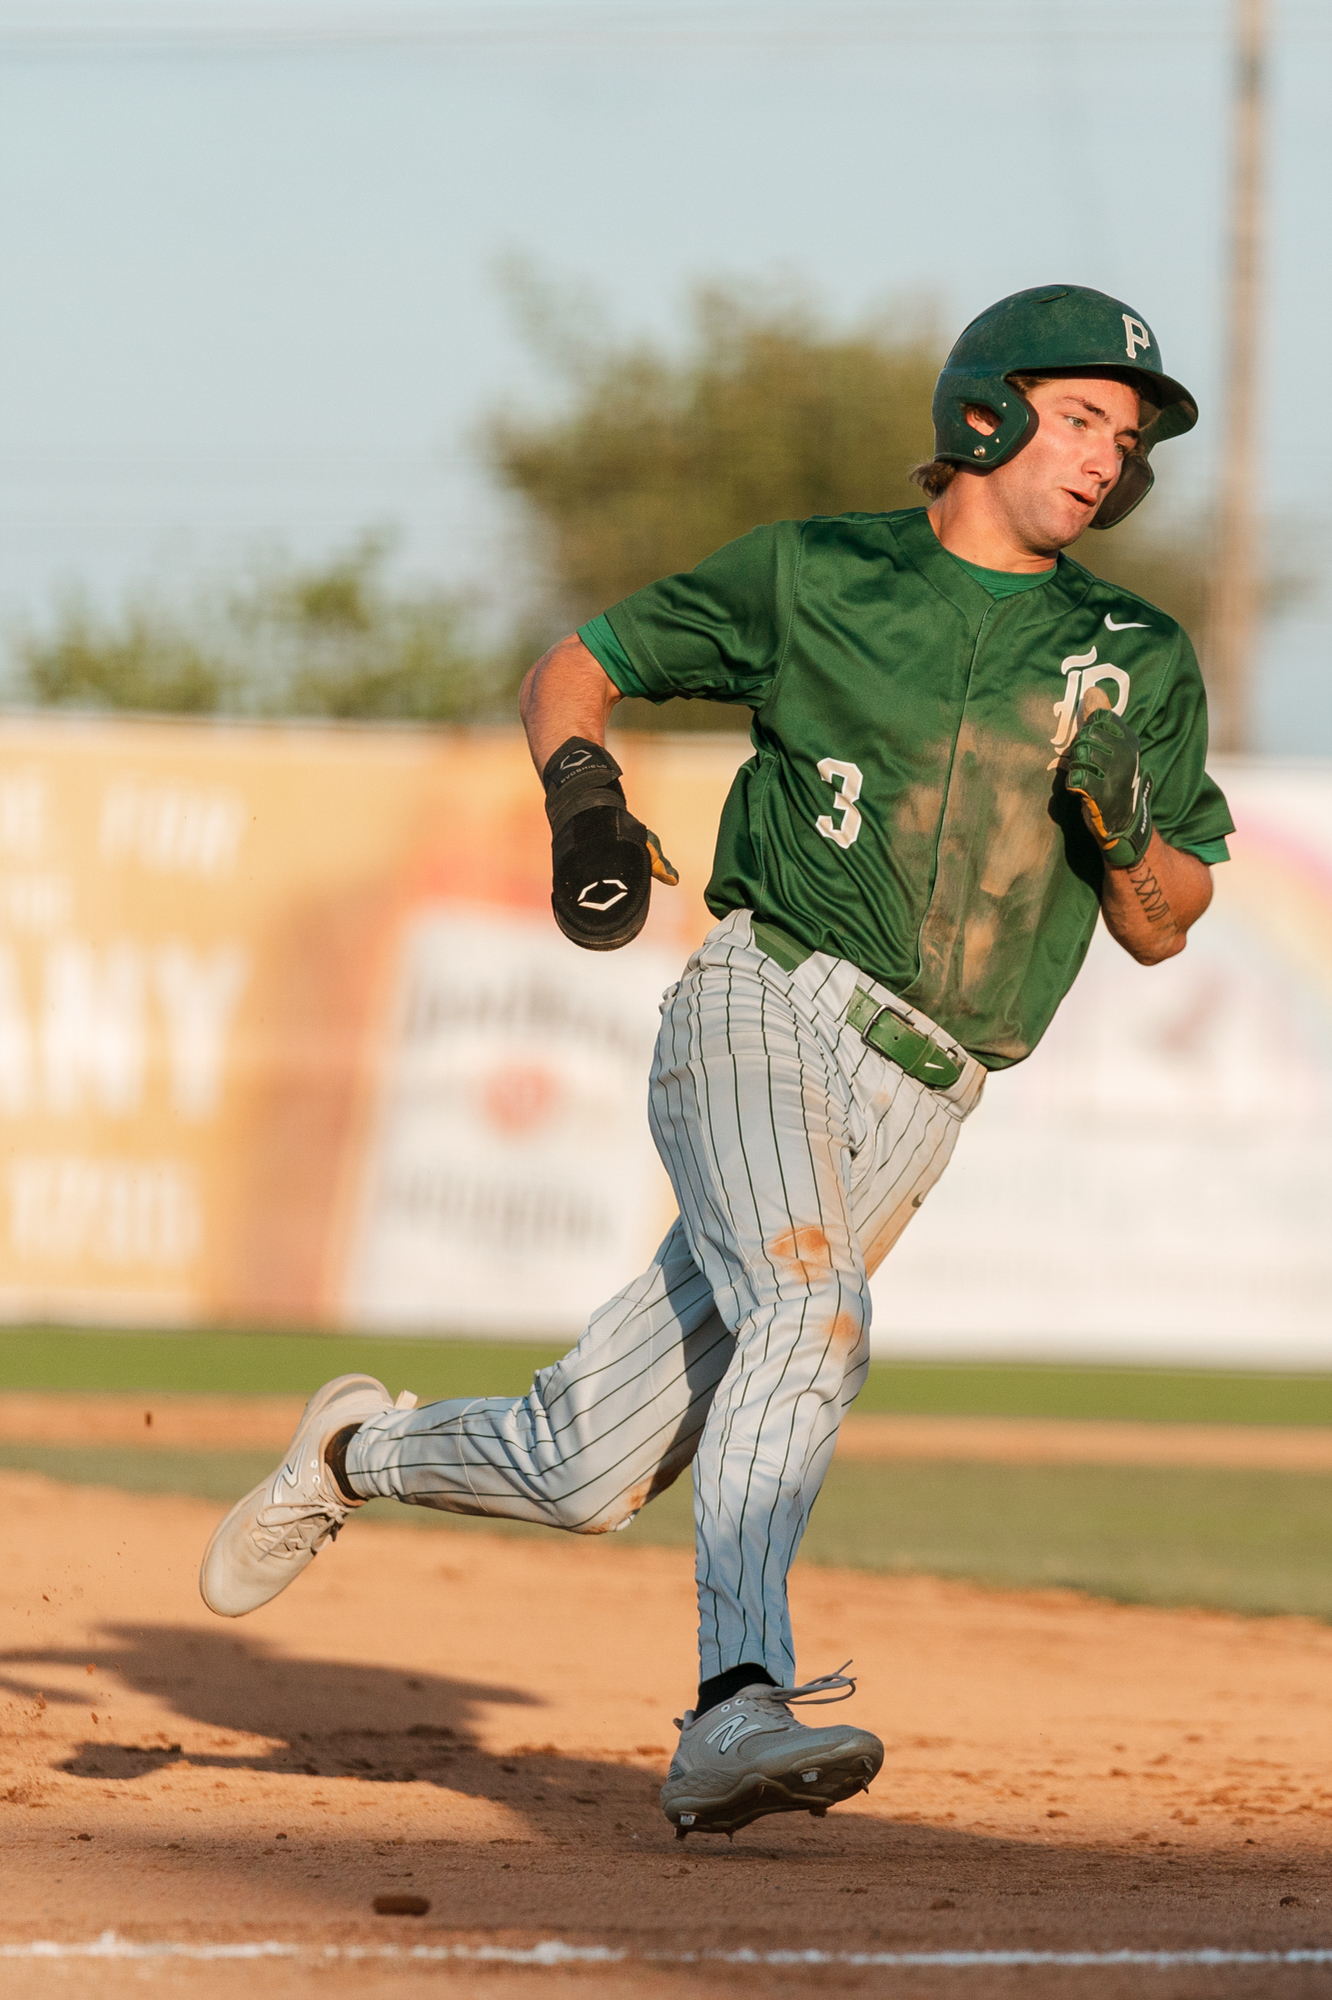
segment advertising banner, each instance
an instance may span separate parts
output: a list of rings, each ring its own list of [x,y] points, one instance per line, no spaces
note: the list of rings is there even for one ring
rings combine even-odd
[[[549,911],[549,838],[540,789],[518,732],[9,718],[0,727],[0,1116],[6,1130],[0,1212],[0,1308],[8,1318],[118,1322],[339,1324],[513,1333],[564,1332],[646,1258],[670,1220],[670,1193],[645,1130],[645,1085],[661,992],[709,925],[702,898],[719,804],[746,746],[742,738],[628,741],[618,746],[635,806],[675,852],[689,886],[657,894],[646,931],[627,953],[587,955],[558,934]]]
[[[549,842],[540,791],[518,732],[9,717],[0,728],[0,1310],[9,1318],[118,1323],[312,1325],[562,1338],[643,1265],[674,1212],[645,1124],[646,1080],[661,994],[710,923],[702,900],[721,801],[748,744],[740,736],[624,738],[615,743],[633,804],[682,871],[681,888],[655,891],[648,928],[625,952],[588,955],[561,938],[549,914]],[[1103,936],[1044,1043],[1027,1065],[992,1079],[949,1171],[875,1282],[877,1345],[897,1350],[1259,1359],[1327,1365],[1332,1327],[1332,770],[1247,764],[1219,771],[1241,826],[1213,908],[1178,961],[1144,972]]]
[[[1099,929],[1083,971],[1034,1056],[1013,1071],[992,1077],[944,1179],[874,1283],[877,1338],[898,1350],[1329,1367],[1332,1363],[1332,767],[1324,764],[1214,762],[1237,824],[1229,862],[1214,869],[1215,901],[1177,958],[1144,970]]]

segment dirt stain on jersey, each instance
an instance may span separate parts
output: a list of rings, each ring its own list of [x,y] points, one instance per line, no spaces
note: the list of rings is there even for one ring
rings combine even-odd
[[[833,1352],[839,1354],[848,1361],[856,1354],[863,1342],[865,1330],[861,1315],[843,1311],[835,1316],[829,1329],[829,1346]]]
[[[872,1240],[862,1246],[864,1261],[867,1274],[871,1276],[876,1272],[898,1240],[915,1211],[910,1200],[898,1203]]]
[[[624,1527],[650,1502],[670,1487],[690,1465],[697,1451],[699,1432],[693,1432],[684,1441],[669,1448],[651,1476],[637,1483],[625,1493],[619,1496],[580,1531],[589,1534],[606,1534]]]
[[[809,1226],[790,1230],[771,1240],[766,1247],[769,1256],[783,1277],[793,1278],[802,1285],[816,1285],[832,1268],[832,1250],[823,1228]]]
[[[959,734],[937,833],[932,890],[919,935],[919,975],[904,997],[947,1027],[967,1045],[1019,1060],[1033,1044],[1024,1024],[1023,990],[1037,937],[1063,885],[1066,837],[1055,807],[1055,780],[1049,770],[1048,729],[1038,701],[1023,718],[1030,735],[1003,735],[966,720]],[[898,822],[904,841],[920,843],[927,802],[923,798],[903,800]]]

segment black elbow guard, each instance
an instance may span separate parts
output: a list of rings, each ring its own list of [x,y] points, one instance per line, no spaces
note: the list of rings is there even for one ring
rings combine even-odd
[[[631,941],[643,927],[649,907],[652,864],[646,828],[627,811],[618,763],[606,750],[587,739],[571,737],[553,753],[541,774],[553,839],[553,912],[560,930],[579,946],[591,950],[613,950]]]

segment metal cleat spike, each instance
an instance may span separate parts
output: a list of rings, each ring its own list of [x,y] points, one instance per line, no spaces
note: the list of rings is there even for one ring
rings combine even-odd
[[[675,1837],[678,1842],[686,1839],[688,1835],[688,1830],[682,1826],[677,1826],[675,1832]]]

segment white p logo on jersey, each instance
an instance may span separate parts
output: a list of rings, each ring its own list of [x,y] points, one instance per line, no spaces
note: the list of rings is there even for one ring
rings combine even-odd
[[[1087,654],[1067,657],[1060,665],[1066,677],[1066,690],[1063,700],[1053,705],[1058,729],[1051,742],[1059,755],[1066,750],[1077,730],[1079,711],[1083,696],[1089,687],[1108,681],[1115,689],[1114,713],[1121,716],[1126,708],[1130,690],[1130,676],[1126,671],[1111,663],[1097,663],[1097,649],[1094,645]],[[1058,768],[1058,755],[1047,768]]]
[[[1148,350],[1152,345],[1151,336],[1143,323],[1125,312],[1122,316],[1125,332],[1127,357],[1131,362],[1139,349]]]

